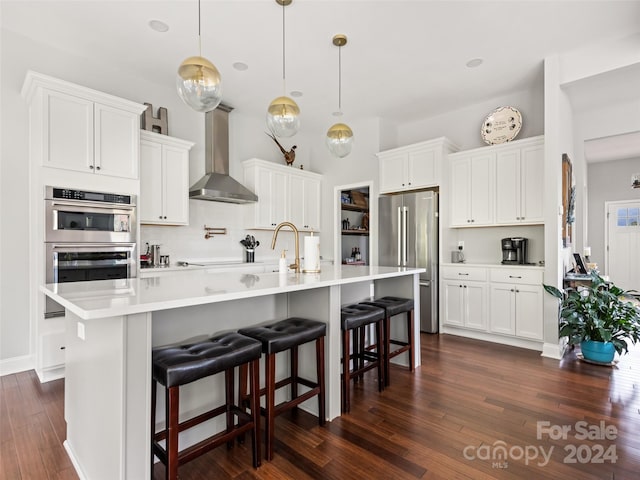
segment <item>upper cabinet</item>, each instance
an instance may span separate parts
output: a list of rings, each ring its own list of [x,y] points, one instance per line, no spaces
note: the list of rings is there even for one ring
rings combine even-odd
[[[456,153],[449,156],[450,204],[451,208],[450,227],[462,227],[527,224],[544,224],[543,208],[544,136],[539,136],[502,144]]]
[[[145,109],[143,105],[30,71],[27,75],[22,92],[30,105],[31,145],[35,157],[39,158],[42,166],[127,178],[137,179],[139,170],[140,114]]]
[[[435,139],[378,153],[379,165],[380,193],[390,193],[438,186],[441,181],[441,172],[443,160],[448,153],[457,151],[457,147],[444,137]]]
[[[244,184],[258,196],[258,201],[247,206],[248,211],[247,228],[262,229],[274,229],[281,222],[288,221],[294,224],[300,231],[320,231],[320,211],[321,185],[322,175],[258,159],[251,159],[244,162]]]
[[[544,141],[543,137],[537,137],[531,140],[523,140],[521,144],[497,153],[496,162],[496,224],[535,224],[544,222],[542,195],[543,191]]]
[[[451,222],[452,226],[482,226],[491,225],[494,220],[493,210],[494,204],[494,189],[495,155],[490,153],[478,153],[472,154],[455,154],[450,157],[450,188]]]
[[[176,225],[188,225],[189,217],[189,152],[194,144],[186,141],[153,132],[143,130],[139,132],[141,137],[140,148],[140,162],[142,174],[140,180],[139,217],[140,223],[147,224]]]

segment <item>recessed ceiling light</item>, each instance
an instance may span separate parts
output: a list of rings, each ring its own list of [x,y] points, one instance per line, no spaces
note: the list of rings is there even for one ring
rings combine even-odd
[[[479,66],[483,63],[483,59],[481,58],[476,58],[469,60],[466,64],[466,66],[469,68],[474,68]]]
[[[293,97],[299,97],[303,96],[303,92],[299,91],[291,91],[290,94]]]
[[[169,29],[169,25],[159,20],[149,20],[148,24],[151,29],[158,32],[167,32]]]
[[[239,71],[244,71],[248,70],[249,66],[246,63],[242,62],[236,62],[232,64],[233,68]]]

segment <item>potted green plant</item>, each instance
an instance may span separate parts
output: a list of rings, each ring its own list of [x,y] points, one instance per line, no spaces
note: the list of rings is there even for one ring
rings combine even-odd
[[[629,297],[634,291],[626,291],[603,279],[594,270],[591,274],[591,285],[577,288],[571,288],[564,291],[548,285],[543,285],[546,291],[560,300],[560,314],[559,333],[560,337],[568,337],[569,344],[581,346],[582,354],[586,360],[602,363],[611,363],[617,351],[620,355],[628,352],[628,342],[634,344],[640,340],[640,307],[634,306]]]

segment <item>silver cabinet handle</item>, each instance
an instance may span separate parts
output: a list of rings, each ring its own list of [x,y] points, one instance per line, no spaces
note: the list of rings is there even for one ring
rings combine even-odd
[[[458,275],[464,276],[468,276],[470,274],[468,273],[460,273],[459,271]]]
[[[521,276],[517,276],[509,275],[509,278],[515,278],[519,279],[523,278]]]

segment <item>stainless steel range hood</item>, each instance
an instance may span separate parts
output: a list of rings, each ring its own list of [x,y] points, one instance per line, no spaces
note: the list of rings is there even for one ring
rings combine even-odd
[[[229,127],[228,116],[232,108],[221,103],[217,108],[205,114],[205,176],[189,188],[189,198],[232,203],[246,203],[255,202],[259,199],[254,193],[229,176]]]

